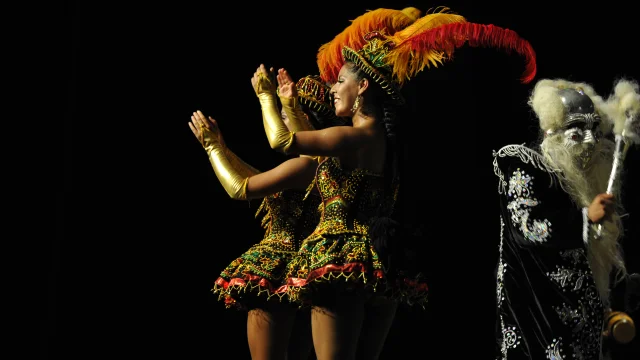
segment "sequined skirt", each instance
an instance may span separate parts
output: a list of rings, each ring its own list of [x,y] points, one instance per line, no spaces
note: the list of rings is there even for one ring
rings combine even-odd
[[[217,295],[219,300],[224,301],[227,308],[234,308],[244,309],[254,307],[258,303],[270,300],[281,300],[288,294],[275,291],[283,285],[288,264],[297,254],[292,244],[285,246],[272,240],[265,240],[253,246],[247,251],[228,265],[221,273],[219,277],[215,282],[212,292]]]
[[[291,261],[288,266],[285,285],[278,289],[277,293],[286,293],[290,300],[302,305],[309,305],[315,303],[323,297],[331,297],[338,293],[365,293],[384,292],[385,277],[382,264],[368,237],[360,234],[314,234],[303,242],[297,255]]]

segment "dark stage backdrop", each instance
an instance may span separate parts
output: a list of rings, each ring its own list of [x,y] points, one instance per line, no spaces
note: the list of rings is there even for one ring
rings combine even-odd
[[[510,28],[529,40],[538,54],[538,79],[559,77],[591,83],[600,94],[607,97],[617,77],[640,79],[635,53],[638,33],[632,11],[607,8],[603,2],[542,3],[531,1],[497,5],[463,2],[326,0],[321,2],[200,2],[188,1],[109,4],[77,9],[74,37],[82,85],[98,89],[94,92],[78,86],[78,102],[90,108],[74,116],[75,141],[87,142],[73,150],[79,190],[84,192],[64,229],[80,238],[79,245],[59,244],[62,261],[78,259],[84,265],[70,268],[71,284],[78,296],[69,299],[62,294],[50,346],[51,358],[60,358],[74,349],[89,358],[107,353],[122,358],[209,359],[249,359],[244,313],[226,310],[209,291],[223,267],[261,238],[264,232],[254,214],[260,202],[231,201],[217,180],[204,152],[187,125],[192,111],[201,110],[217,120],[229,147],[252,166],[266,171],[285,159],[269,148],[261,123],[260,107],[249,80],[258,65],[284,67],[296,78],[317,73],[315,59],[317,49],[368,9],[414,6],[424,10],[444,4],[470,21]],[[494,346],[495,290],[494,274],[499,238],[497,179],[493,175],[492,152],[505,144],[534,142],[538,137],[536,119],[525,102],[534,84],[522,85],[518,80],[524,67],[523,58],[493,50],[464,47],[455,53],[453,62],[423,72],[406,86],[408,116],[401,123],[406,149],[401,206],[404,221],[422,228],[426,238],[421,245],[424,271],[429,277],[430,301],[425,311],[399,310],[381,359],[492,359]],[[640,184],[638,151],[631,150],[627,159],[625,206],[629,213],[624,244],[630,272],[640,272],[640,263],[630,258],[639,251],[640,192],[630,184]],[[95,115],[107,118],[98,125],[100,142],[91,144],[81,127]],[[65,318],[81,310],[83,315],[78,323]],[[80,181],[82,175],[92,173],[93,181]],[[78,331],[88,340],[73,340]],[[637,339],[625,351],[639,348]]]

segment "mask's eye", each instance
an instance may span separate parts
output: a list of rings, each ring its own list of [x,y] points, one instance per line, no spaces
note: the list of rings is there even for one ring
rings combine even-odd
[[[565,133],[564,132],[566,140],[567,141],[572,144],[577,143],[582,141],[584,137],[584,134],[582,130],[578,128],[573,128],[566,130]]]

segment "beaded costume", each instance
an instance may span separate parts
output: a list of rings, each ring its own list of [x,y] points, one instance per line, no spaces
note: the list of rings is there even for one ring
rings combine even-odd
[[[311,193],[305,200],[305,192],[294,190],[285,190],[276,194],[268,196],[263,201],[256,214],[265,213],[261,223],[266,230],[263,240],[251,248],[228,265],[222,272],[216,281],[212,291],[229,307],[233,305],[239,305],[237,300],[247,300],[246,293],[263,297],[267,300],[275,296],[280,300],[285,293],[274,291],[281,285],[288,263],[298,251],[301,241],[312,231],[319,219],[317,208],[320,203],[319,195]]]
[[[379,208],[392,210],[398,190],[398,178],[393,178],[391,188],[385,187],[383,174],[370,174],[361,169],[343,169],[337,158],[329,158],[318,167],[316,181],[323,203],[321,222],[313,233],[302,243],[299,257],[291,262],[286,289],[292,298],[306,303],[324,295],[332,297],[333,291],[348,283],[347,289],[368,289],[374,291],[383,290],[386,294],[411,305],[416,304],[423,305],[427,302],[428,286],[419,274],[406,274],[401,261],[390,271],[377,250],[378,234],[373,234],[374,223],[381,217],[391,217],[391,212],[380,214]],[[515,51],[525,57],[527,64],[523,82],[530,82],[536,72],[535,55],[529,43],[514,32],[494,26],[470,23],[462,16],[449,13],[446,7],[419,18],[420,12],[413,8],[403,10],[412,20],[395,27],[388,26],[398,16],[397,12],[380,9],[368,13],[357,19],[331,42],[322,46],[318,54],[318,65],[322,79],[332,83],[336,82],[341,68],[348,60],[378,84],[386,95],[384,106],[399,106],[405,103],[400,91],[403,84],[426,67],[435,66],[451,57],[455,49],[467,43],[472,46],[485,46]],[[270,124],[271,134],[267,134],[274,148],[287,152],[293,141],[293,134],[275,124]],[[390,247],[398,254],[402,252],[402,239],[393,239],[401,244]]]
[[[215,282],[212,292],[218,295],[218,300],[223,300],[228,308],[234,307],[248,309],[256,306],[261,302],[274,298],[281,300],[285,293],[275,291],[282,286],[288,262],[297,254],[301,241],[309,235],[318,223],[320,198],[310,185],[306,191],[288,189],[265,197],[256,214],[264,213],[262,224],[266,231],[262,240],[228,265]],[[297,96],[290,98],[280,97],[285,112],[293,129],[313,129],[315,123],[316,127],[334,126],[342,121],[334,115],[331,99],[327,86],[318,80],[318,76],[306,76],[297,82]],[[258,94],[263,105],[263,112],[272,115],[278,111],[273,97],[275,90],[270,88],[268,93]],[[236,183],[242,183],[246,188],[246,180],[237,179]],[[311,115],[306,115],[300,103]],[[215,170],[217,163],[212,160]],[[231,154],[227,150],[227,158]]]
[[[362,169],[349,170],[342,168],[338,159],[331,157],[322,162],[318,167],[315,180],[322,200],[320,222],[312,233],[302,243],[298,256],[290,263],[288,271],[287,290],[293,300],[305,300],[305,293],[310,285],[315,286],[322,282],[329,283],[342,280],[358,287],[366,287],[375,291],[380,280],[384,277],[382,265],[368,235],[367,220],[375,214],[384,194],[383,189],[383,179],[381,175],[368,172]]]

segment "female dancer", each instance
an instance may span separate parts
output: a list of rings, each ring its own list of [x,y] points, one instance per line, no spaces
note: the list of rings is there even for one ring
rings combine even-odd
[[[275,291],[281,284],[287,263],[296,254],[300,243],[313,229],[318,221],[317,208],[320,201],[317,194],[305,192],[313,178],[317,163],[315,158],[304,156],[291,159],[269,171],[262,173],[245,163],[226,147],[216,122],[210,116],[207,120],[200,111],[193,113],[190,128],[206,150],[217,177],[232,199],[243,200],[264,197],[257,214],[264,212],[263,224],[266,231],[263,239],[227,266],[216,281],[213,290],[228,307],[248,309],[247,332],[250,351],[253,359],[283,359],[286,352],[290,358],[306,358],[311,349],[310,332],[303,329],[309,320],[309,315],[296,316],[296,309],[289,304],[270,300],[281,300],[283,294]],[[299,80],[297,94],[295,86],[284,84],[278,88],[283,105],[282,117],[290,129],[311,129],[334,125],[339,119],[334,116],[327,86],[312,75]],[[279,177],[285,186],[280,188],[260,183],[261,178],[281,173],[286,169],[295,176]],[[295,338],[289,339],[295,320],[302,330],[293,332]],[[277,111],[277,106],[273,101],[271,111]],[[271,88],[271,92],[275,96],[275,89]]]
[[[352,126],[340,126],[314,131],[291,132],[278,116],[264,116],[263,121],[267,137],[272,148],[287,154],[307,154],[329,157],[318,166],[315,182],[322,197],[320,222],[312,234],[303,241],[299,254],[289,265],[286,290],[292,299],[312,304],[312,330],[317,359],[353,358],[378,358],[395,313],[395,302],[378,295],[379,286],[386,276],[379,252],[385,249],[389,213],[394,201],[394,184],[398,178],[396,142],[396,108],[405,102],[399,90],[403,82],[430,64],[441,62],[467,40],[473,45],[504,47],[515,46],[515,50],[528,57],[530,67],[524,81],[530,81],[535,73],[534,54],[529,44],[510,31],[491,26],[467,23],[461,16],[441,12],[427,15],[408,27],[389,36],[384,30],[371,32],[364,37],[366,43],[360,48],[342,47],[342,60],[319,55],[320,70],[325,80],[336,81],[330,92],[334,95],[336,116],[351,117]],[[268,83],[267,70],[262,65],[253,77],[259,84]],[[365,315],[367,308],[376,306],[376,310]]]

